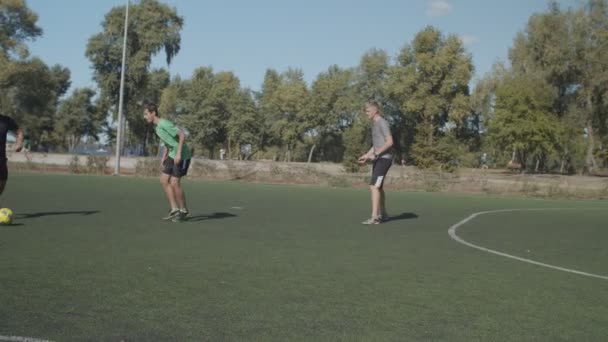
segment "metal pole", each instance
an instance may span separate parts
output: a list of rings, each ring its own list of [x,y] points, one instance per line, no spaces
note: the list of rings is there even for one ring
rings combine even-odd
[[[121,150],[123,130],[123,105],[124,83],[125,78],[126,56],[127,40],[128,26],[129,4],[129,0],[127,0],[126,9],[124,29],[123,49],[122,54],[121,80],[120,83],[119,104],[118,123],[116,141],[115,166],[114,175],[120,175],[120,164]]]

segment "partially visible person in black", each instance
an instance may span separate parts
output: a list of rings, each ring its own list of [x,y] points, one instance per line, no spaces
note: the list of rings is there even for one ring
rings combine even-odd
[[[23,134],[21,130],[18,126],[16,122],[11,118],[0,114],[0,194],[2,194],[4,190],[8,177],[7,161],[6,150],[7,134],[9,131],[14,132],[16,138],[16,142],[14,146],[15,152],[21,152],[23,145]]]

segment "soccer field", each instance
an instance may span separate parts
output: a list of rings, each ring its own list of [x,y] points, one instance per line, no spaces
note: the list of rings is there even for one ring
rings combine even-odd
[[[381,225],[365,226],[359,223],[369,216],[369,192],[365,189],[340,189],[184,180],[191,215],[190,221],[175,223],[160,220],[168,210],[158,179],[12,173],[1,204],[16,212],[13,226],[0,226],[0,340],[103,341],[301,341],[604,341],[608,333],[608,203],[597,201],[561,201],[435,193],[387,192],[388,209],[394,219]]]

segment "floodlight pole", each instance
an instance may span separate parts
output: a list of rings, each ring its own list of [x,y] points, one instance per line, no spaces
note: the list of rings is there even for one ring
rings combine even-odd
[[[123,130],[123,109],[124,87],[126,60],[127,39],[128,27],[129,5],[130,0],[127,0],[126,7],[124,30],[123,48],[122,55],[121,79],[120,84],[119,102],[118,119],[118,125],[117,130],[116,141],[115,166],[114,175],[120,175],[120,164],[121,150]]]

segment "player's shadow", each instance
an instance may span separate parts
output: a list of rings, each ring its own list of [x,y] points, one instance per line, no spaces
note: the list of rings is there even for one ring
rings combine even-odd
[[[90,211],[60,211],[46,212],[24,213],[20,213],[15,215],[15,219],[27,219],[43,217],[47,216],[70,215],[83,215],[83,216],[96,214],[101,211],[95,210]]]
[[[414,219],[418,218],[418,215],[414,213],[410,213],[406,212],[395,216],[391,216],[384,222],[388,222],[402,220]]]
[[[216,213],[208,214],[195,215],[193,216],[187,217],[183,220],[186,222],[199,221],[215,219],[222,219],[234,217],[238,216],[230,213],[222,212],[214,212]]]

